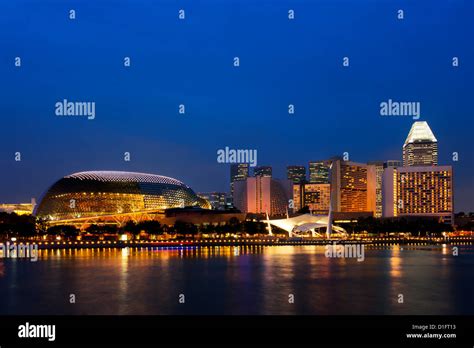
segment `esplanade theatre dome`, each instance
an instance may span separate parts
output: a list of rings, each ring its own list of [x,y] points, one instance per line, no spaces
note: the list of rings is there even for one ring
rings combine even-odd
[[[70,220],[88,218],[99,218],[103,216],[111,216],[119,214],[157,212],[170,208],[189,206],[196,206],[209,209],[210,205],[208,201],[198,197],[190,187],[173,178],[157,175],[131,172],[111,171],[86,171],[72,174],[64,177],[53,184],[42,197],[34,212],[35,216],[49,220]]]

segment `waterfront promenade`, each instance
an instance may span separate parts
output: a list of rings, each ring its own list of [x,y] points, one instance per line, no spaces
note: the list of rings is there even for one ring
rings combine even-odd
[[[311,238],[304,238],[294,239],[288,238],[262,237],[260,238],[229,238],[169,240],[138,240],[116,241],[109,240],[89,241],[57,241],[23,242],[19,241],[11,244],[37,244],[39,249],[58,249],[81,248],[105,248],[148,247],[166,247],[170,248],[191,247],[237,246],[280,246],[291,245],[295,246],[300,245],[325,245],[333,243],[342,244],[388,245],[392,244],[397,245],[440,245],[444,244],[463,245],[474,244],[474,237],[435,237],[431,238],[423,237],[378,237],[335,239]]]

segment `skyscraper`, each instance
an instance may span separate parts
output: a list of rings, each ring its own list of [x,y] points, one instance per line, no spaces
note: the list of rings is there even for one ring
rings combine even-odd
[[[309,162],[309,183],[329,183],[329,167],[330,163],[327,161],[311,161],[313,162]]]
[[[367,170],[367,166],[366,164],[347,161],[337,159],[332,161],[331,180],[331,196],[333,199],[333,210],[336,212],[347,212],[356,213],[374,211],[369,207],[367,193],[368,193]]]
[[[287,169],[287,179],[292,181],[295,184],[301,184],[305,182],[306,182],[306,168],[307,167],[303,166],[293,165],[295,166],[288,166]]]
[[[402,161],[398,160],[388,160],[384,162],[383,165],[384,168],[397,167],[402,167],[403,165]]]
[[[341,187],[340,202],[341,212],[361,212],[368,211],[367,202],[367,165],[351,162],[341,162]]]
[[[453,223],[453,178],[451,166],[423,166],[415,167],[411,167],[389,168],[385,169],[383,176],[383,217],[410,216],[431,216],[440,218],[446,223]]]
[[[438,147],[437,140],[426,121],[418,121],[413,123],[413,124],[403,146],[403,162],[404,166],[432,166],[438,164]]]
[[[374,212],[375,217],[382,217],[382,180],[384,169],[384,162],[378,161],[374,162],[368,162],[367,167],[367,196],[368,210]]]
[[[293,198],[294,206],[293,211],[297,211],[306,206],[307,206],[312,213],[319,214],[326,214],[329,212],[330,196],[331,192],[330,188],[330,184],[305,184],[293,184]]]
[[[254,176],[257,177],[257,176],[264,177],[272,177],[272,167],[270,166],[258,166],[254,168]]]
[[[246,179],[249,175],[249,164],[247,163],[241,163],[237,164],[231,164],[230,171],[230,181],[231,195],[233,198],[234,188],[234,183],[237,181],[241,181]]]

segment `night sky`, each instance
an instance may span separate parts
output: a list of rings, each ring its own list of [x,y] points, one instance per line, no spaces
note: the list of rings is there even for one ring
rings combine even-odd
[[[229,187],[229,165],[217,163],[217,149],[258,149],[258,165],[273,165],[274,176],[285,178],[285,167],[349,152],[350,160],[361,162],[402,158],[401,148],[413,121],[409,116],[380,116],[380,103],[388,100],[421,102],[421,120],[427,121],[438,140],[440,164],[453,164],[455,184],[455,211],[474,211],[473,159],[474,45],[474,1],[384,1],[380,0],[270,1],[243,0],[161,1],[118,0],[44,1],[2,0],[0,4],[0,169],[0,202],[28,202],[31,197],[39,197],[55,180],[73,172],[89,170],[127,170],[167,175],[181,180],[197,191],[227,191]],[[96,102],[96,116],[93,121],[83,117],[59,117],[55,115],[55,103],[63,100]],[[185,9],[186,20],[178,20],[178,9]],[[288,20],[288,9],[295,9],[295,20]],[[295,104],[295,115],[288,115],[288,104]],[[342,59],[349,56],[351,66],[343,68]],[[178,104],[185,104],[186,114],[178,114]],[[69,9],[76,10],[76,20],[69,20]],[[397,9],[404,9],[404,20],[397,19]],[[124,67],[123,58],[131,57],[131,67]],[[125,151],[131,152],[131,162],[123,161]],[[233,67],[233,57],[240,57],[240,67]],[[452,152],[459,152],[459,162],[452,162]],[[459,57],[459,67],[452,67],[453,56]],[[16,162],[13,155],[21,151],[22,161]],[[15,57],[21,57],[21,67],[15,67]]]

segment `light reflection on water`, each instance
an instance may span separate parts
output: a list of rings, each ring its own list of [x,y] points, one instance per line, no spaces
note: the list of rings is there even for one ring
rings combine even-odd
[[[323,246],[258,246],[236,247],[213,247],[123,248],[40,250],[38,263],[19,259],[0,259],[0,314],[474,314],[473,289],[474,246],[461,246],[457,257],[452,256],[451,246],[403,246],[365,247],[365,261],[359,262],[355,259],[325,258]],[[178,294],[184,294],[186,303],[178,303]],[[70,293],[76,296],[76,304],[69,303]],[[294,295],[295,303],[289,303],[289,294]],[[397,301],[400,294],[405,298],[402,304]]]

